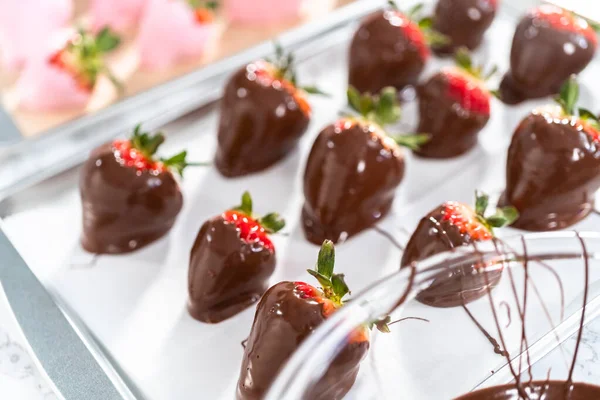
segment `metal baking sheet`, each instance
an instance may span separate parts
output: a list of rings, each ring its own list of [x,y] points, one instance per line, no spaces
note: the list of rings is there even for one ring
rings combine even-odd
[[[297,151],[268,171],[240,179],[224,179],[212,168],[190,169],[181,183],[186,201],[173,232],[153,245],[129,255],[96,257],[84,252],[79,245],[81,210],[77,185],[78,170],[74,169],[5,198],[0,204],[0,215],[9,238],[41,281],[73,309],[139,388],[151,400],[210,398],[233,399],[243,349],[240,343],[249,333],[254,313],[253,307],[219,325],[206,325],[193,320],[186,312],[188,256],[201,223],[236,202],[243,190],[251,190],[258,213],[277,210],[287,218],[286,235],[274,236],[279,265],[271,281],[308,279],[304,270],[313,266],[318,248],[305,240],[298,220],[303,200],[301,180],[306,158],[315,137],[326,124],[333,122],[345,104],[347,45],[356,25],[348,22],[300,49],[299,77],[303,82],[319,84],[325,91],[335,94],[332,98],[311,98],[314,110],[311,124]],[[388,358],[387,366],[406,366],[403,393],[414,400],[447,398],[472,389],[502,364],[502,358],[495,354],[461,309],[435,309],[411,302],[405,310],[405,315],[427,318],[431,323],[403,325],[381,340],[387,340],[397,354],[401,348],[402,360]],[[463,157],[441,161],[420,159],[407,152],[407,175],[400,187],[390,216],[379,224],[404,244],[422,216],[445,200],[471,202],[475,189],[484,190],[497,197],[503,189],[506,150],[517,122],[535,107],[549,100],[532,101],[517,107],[506,107],[494,100],[491,120],[481,134],[478,146]],[[337,267],[345,272],[350,287],[357,292],[399,267],[400,251],[373,229],[337,246]],[[211,104],[164,127],[169,139],[162,150],[167,155],[187,146],[191,160],[211,160],[216,146],[217,104]],[[508,68],[509,36],[526,5],[504,0],[499,14],[476,58],[495,62],[503,72]],[[539,286],[549,289],[541,295],[555,323],[559,322],[560,307],[554,277],[542,270],[532,271]],[[600,67],[597,57],[581,76],[582,90],[581,103],[594,110],[600,107],[592,93]],[[581,283],[563,268],[559,271],[565,287],[566,317],[580,306]],[[533,313],[528,334],[532,343],[547,333],[551,326],[541,313]],[[398,130],[410,132],[415,126],[416,103],[407,103]],[[473,303],[471,309],[487,328],[491,325],[486,301]],[[600,215],[594,214],[572,228],[579,231],[598,231]],[[506,332],[511,353],[518,349],[520,330],[517,324]],[[513,298],[505,278],[494,292],[496,302]],[[428,65],[423,79],[451,61],[435,59]],[[505,229],[498,232],[500,238],[516,234],[517,230]],[[370,358],[379,362],[386,359],[380,350]],[[443,343],[436,339],[442,328],[447,336]],[[362,368],[367,374],[373,363],[366,361]]]

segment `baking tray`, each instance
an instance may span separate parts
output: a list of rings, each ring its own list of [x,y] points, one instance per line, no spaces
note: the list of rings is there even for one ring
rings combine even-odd
[[[182,183],[185,205],[175,227],[167,237],[144,249],[129,255],[96,257],[83,252],[79,244],[81,213],[77,184],[78,171],[74,169],[6,197],[0,204],[0,216],[8,236],[41,281],[80,317],[148,399],[233,399],[243,349],[240,343],[248,336],[254,313],[252,308],[219,325],[206,325],[193,320],[186,312],[188,258],[190,249],[202,222],[237,202],[242,191],[251,190],[258,213],[278,211],[287,218],[286,235],[274,236],[279,265],[271,281],[308,279],[305,270],[313,266],[318,248],[304,240],[299,221],[303,198],[301,180],[307,155],[315,137],[325,125],[334,121],[345,104],[347,46],[357,24],[348,20],[318,37],[296,48],[300,61],[298,74],[302,82],[315,83],[334,96],[330,98],[312,98],[314,113],[309,128],[298,149],[282,162],[262,173],[239,179],[224,179],[212,168],[189,169]],[[532,108],[548,101],[542,100],[508,108],[494,100],[490,122],[481,134],[478,146],[463,157],[441,161],[421,159],[407,153],[407,174],[400,187],[391,214],[378,225],[404,243],[422,216],[442,202],[448,200],[471,202],[475,189],[484,190],[497,197],[503,189],[506,150],[516,124]],[[468,391],[501,366],[502,360],[489,349],[489,345],[460,309],[435,309],[412,302],[405,310],[405,315],[426,318],[431,322],[420,327],[406,326],[389,337],[415,344],[406,351],[405,360],[415,365],[413,378],[431,391],[422,394],[417,387],[406,387],[411,399],[440,399]],[[400,251],[375,230],[370,230],[338,246],[337,263],[355,294],[399,267]],[[164,127],[169,139],[161,151],[167,155],[187,146],[190,159],[203,161],[212,159],[216,145],[217,105],[213,103]],[[476,59],[494,61],[502,71],[507,70],[510,39],[518,18],[530,3],[505,1]],[[556,282],[551,274],[535,271],[539,287],[549,288],[544,300],[551,311],[552,325],[540,314],[529,331],[531,343],[542,337],[560,320],[561,302],[556,295]],[[600,109],[600,104],[592,95],[600,67],[597,57],[581,76],[582,92],[581,103],[592,109]],[[563,270],[559,273],[565,287],[565,316],[580,306],[581,283]],[[455,351],[464,351],[466,356],[454,362],[444,344],[435,339],[441,328],[456,341]],[[398,130],[410,132],[415,126],[416,103],[407,103]],[[598,231],[600,215],[593,214],[572,228],[579,231]],[[469,307],[489,327],[490,321],[485,316],[486,304],[475,302]],[[436,59],[429,63],[423,79],[451,61]],[[510,295],[505,278],[494,292],[497,302]],[[518,344],[518,333],[508,334],[511,353]],[[498,230],[499,237],[514,235],[516,230]],[[415,2],[406,1],[402,6],[409,7]]]
[[[125,98],[98,111],[63,124],[46,132],[40,137],[23,140],[10,114],[0,106],[0,161],[4,167],[0,171],[0,198],[32,185],[82,162],[88,150],[111,138],[124,133],[132,125],[144,120],[148,129],[157,128],[219,98],[225,79],[240,65],[265,56],[273,52],[273,41],[269,40],[232,56],[206,66],[135,95]],[[310,23],[280,35],[277,40],[285,47],[293,50],[364,15],[386,2],[382,0],[358,0]]]

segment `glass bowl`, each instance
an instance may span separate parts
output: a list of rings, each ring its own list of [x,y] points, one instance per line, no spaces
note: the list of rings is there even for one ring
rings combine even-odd
[[[551,379],[565,381],[571,373],[576,381],[594,381],[586,371],[586,351],[593,351],[593,343],[585,338],[596,333],[591,329],[596,325],[600,331],[600,319],[593,323],[600,310],[600,233],[553,232],[522,235],[464,246],[405,267],[381,280],[357,296],[334,314],[304,341],[282,370],[267,395],[268,400],[314,398],[315,385],[341,378],[327,371],[334,369],[356,330],[390,315],[389,334],[371,328],[369,349],[361,363],[358,376],[344,399],[449,399],[482,388],[509,383],[519,375],[522,381]],[[480,289],[478,299],[466,296],[464,303],[454,307],[433,307],[422,302],[424,298],[443,294],[449,287],[455,291],[460,287],[467,294]]]

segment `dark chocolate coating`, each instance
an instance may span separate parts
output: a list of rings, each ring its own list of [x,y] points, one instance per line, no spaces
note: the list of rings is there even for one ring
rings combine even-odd
[[[226,85],[222,101],[218,137],[218,147],[215,160],[215,164],[221,174],[227,177],[234,177],[257,172],[268,168],[286,156],[295,146],[308,127],[309,117],[292,94],[279,82],[266,86],[255,79],[256,75],[248,71],[246,66],[237,72]]]
[[[226,222],[220,215],[205,222],[199,232],[190,254],[190,260],[188,280],[189,300],[188,309],[192,317],[207,323],[217,323],[233,316],[247,308],[259,300],[268,287],[268,280],[274,271],[276,263],[276,257],[274,252],[257,243],[248,243],[240,239],[239,231],[234,224]]]
[[[476,264],[451,270],[440,272],[439,276],[435,278],[430,287],[420,292],[416,299],[425,304],[435,307],[454,307],[463,305],[478,299],[485,295],[489,289],[493,289],[499,282],[502,274],[500,270],[476,274],[477,268]],[[460,229],[448,221],[444,221],[443,216],[444,205],[441,205],[422,218],[420,222],[405,248],[401,262],[401,267],[407,267],[413,262],[419,261],[440,253],[451,250],[460,246],[472,244],[475,240],[467,234],[461,233]]]
[[[584,218],[593,210],[595,193],[600,187],[600,143],[596,142],[587,134],[577,129],[572,125],[582,127],[568,119],[553,118],[546,114],[532,113],[524,119],[516,129],[508,152],[506,173],[507,181],[506,190],[500,203],[504,205],[512,205],[518,209],[520,215],[513,227],[533,231],[542,231],[562,229],[570,226]]]
[[[391,86],[401,89],[408,85],[415,85],[425,65],[425,61],[417,48],[399,27],[394,24],[396,12],[392,11],[379,11],[366,18],[355,34],[350,47],[349,63],[349,83],[361,92],[377,93],[387,86]]]
[[[419,148],[415,153],[421,156],[431,158],[448,158],[458,156],[465,153],[477,144],[478,134],[488,122],[489,116],[464,109],[458,102],[448,95],[448,81],[446,75],[442,73],[437,73],[426,82],[418,87],[420,120],[417,132],[431,134],[430,140]]]
[[[312,299],[301,298],[293,282],[281,282],[270,288],[264,295],[258,305],[252,329],[245,348],[237,390],[237,398],[241,400],[255,400],[262,399],[284,364],[307,337],[325,320],[322,304]],[[358,373],[360,361],[365,357],[369,347],[368,341],[350,343],[338,354],[325,374],[303,397],[318,400],[340,400],[351,388]]]
[[[304,189],[305,201],[302,212],[302,223],[306,238],[311,242],[319,245],[326,239],[337,242],[358,233],[374,224],[387,214],[392,204],[396,190],[404,175],[405,164],[401,149],[389,138],[374,132],[377,128],[369,124],[357,123],[346,129],[341,128],[339,123],[327,127],[321,132],[314,143],[308,159],[304,176]]]
[[[146,171],[139,171],[135,168],[122,166],[116,158],[111,144],[106,144],[94,150],[82,168],[80,179],[80,193],[82,202],[83,224],[82,245],[89,252],[100,254],[106,253],[115,254],[131,252],[147,245],[167,234],[172,227],[183,205],[183,198],[178,184],[171,172],[164,172],[157,174]]]
[[[566,81],[571,74],[577,74],[583,70],[593,58],[595,50],[595,44],[591,43],[584,35],[551,27],[548,22],[529,14],[523,18],[517,27],[513,38],[510,61],[510,70],[506,74],[500,85],[500,96],[502,101],[508,104],[517,104],[525,100],[543,97],[558,93],[562,84]]]
[[[527,391],[530,400],[583,400],[600,399],[600,386],[597,386],[585,383],[575,383],[569,384],[565,381],[555,381],[535,381],[527,385]],[[517,400],[521,399],[517,390],[514,384],[505,385],[482,389],[456,398],[455,400]]]
[[[449,44],[434,46],[433,51],[441,55],[453,53],[458,48],[464,46],[471,50],[475,49],[481,44],[484,34],[493,22],[496,13],[495,0],[439,0],[436,7],[433,22],[433,29],[446,36],[451,40]]]

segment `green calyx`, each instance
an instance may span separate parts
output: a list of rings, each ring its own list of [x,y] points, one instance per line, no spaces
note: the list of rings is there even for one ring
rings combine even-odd
[[[406,15],[410,20],[415,21],[423,33],[426,42],[428,46],[439,46],[447,44],[451,42],[449,37],[433,29],[433,21],[431,17],[423,17],[422,12],[424,7],[424,3],[418,3],[409,9],[406,13]],[[397,11],[401,11],[395,1],[389,0],[388,5],[393,9]]]
[[[488,228],[492,233],[494,228],[501,228],[512,224],[518,218],[519,214],[515,207],[510,206],[498,208],[494,214],[488,217],[484,216],[489,204],[489,197],[487,194],[480,192],[476,192],[475,210],[478,221]]]
[[[389,333],[390,331],[389,325],[391,321],[391,317],[390,316],[386,316],[386,317],[373,321],[368,324],[369,329],[371,329],[375,328],[381,332],[384,333]]]
[[[214,11],[218,9],[219,7],[219,2],[217,1],[213,1],[193,0],[187,0],[188,3],[191,8],[195,10],[200,9],[206,9]]]
[[[113,51],[120,45],[121,39],[116,34],[112,33],[108,27],[105,27],[95,36],[89,32],[80,28],[74,38],[70,40],[65,49],[65,51],[68,56],[65,62],[77,70],[89,83],[92,87],[96,84],[97,79],[100,74],[105,74],[117,88],[121,91],[123,90],[123,85],[106,65],[104,61],[104,55]]]
[[[283,48],[279,42],[275,41],[274,43],[275,51],[275,58],[271,59],[267,58],[266,60],[275,67],[275,78],[285,80],[291,83],[295,86],[309,94],[314,95],[319,95],[327,97],[331,97],[331,95],[314,86],[303,86],[299,87],[297,83],[297,78],[295,70],[295,58],[292,52],[286,54]]]
[[[484,81],[488,80],[494,75],[495,75],[498,69],[496,65],[492,66],[488,71],[483,65],[476,65],[473,63],[471,55],[468,49],[464,47],[460,47],[455,53],[455,62],[460,68],[479,80]]]
[[[372,95],[368,93],[361,94],[356,88],[350,86],[347,91],[348,101],[351,109],[362,117],[365,121],[376,124],[383,130],[383,126],[395,123],[401,118],[401,108],[398,100],[396,88],[390,87],[386,87],[377,95]],[[417,150],[430,139],[430,135],[426,134],[417,134],[413,135],[389,135],[397,144],[413,150]]]
[[[147,160],[152,161],[158,149],[165,140],[165,136],[161,131],[154,134],[147,132],[143,132],[139,123],[135,128],[132,136],[130,140],[132,147],[139,151]],[[183,151],[167,159],[161,157],[160,162],[165,166],[175,170],[179,175],[183,177],[183,172],[186,167],[191,166],[207,166],[207,163],[188,163],[186,159],[187,157],[187,151]]]
[[[271,213],[264,215],[266,216],[256,218],[253,214],[253,202],[250,193],[246,190],[242,195],[241,200],[241,204],[237,206],[232,207],[231,210],[235,210],[247,215],[252,218],[256,219],[265,230],[268,233],[272,234],[278,232],[285,227],[285,220],[281,218],[278,213]]]
[[[314,270],[310,269],[306,271],[318,280],[321,285],[323,293],[326,297],[337,305],[341,306],[345,295],[350,293],[350,290],[344,280],[344,274],[334,274],[335,254],[335,249],[332,241],[326,239],[323,243],[318,255],[317,263]]]
[[[558,96],[554,99],[560,106],[564,115],[569,116],[575,116],[596,130],[600,130],[600,121],[597,115],[585,108],[580,107],[576,107],[579,97],[579,87],[575,75],[572,75],[562,86]]]

